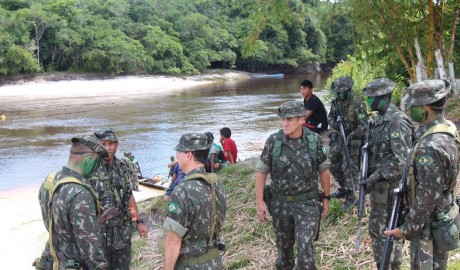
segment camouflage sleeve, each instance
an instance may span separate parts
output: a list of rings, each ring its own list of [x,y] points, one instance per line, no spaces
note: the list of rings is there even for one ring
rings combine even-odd
[[[403,234],[407,237],[419,234],[422,230],[424,225],[433,213],[435,210],[436,205],[440,205],[442,200],[441,196],[443,188],[443,181],[446,168],[440,158],[444,155],[430,147],[424,147],[422,146],[417,149],[417,152],[413,161],[415,168],[415,201],[411,206],[405,222],[400,229]]]
[[[330,162],[327,156],[327,151],[323,144],[321,137],[322,136],[316,135],[317,143],[317,162],[318,166],[317,170],[320,172],[321,172],[330,167]]]
[[[167,223],[175,225],[164,229],[169,229],[173,231],[180,236],[185,234],[191,222],[190,217],[191,211],[190,213],[189,207],[191,207],[191,203],[189,199],[189,195],[185,189],[181,186],[176,186],[176,187],[171,195],[170,200],[167,207],[167,218],[171,220]],[[165,220],[164,228],[166,224],[167,225]]]
[[[268,139],[266,141],[263,151],[262,151],[258,165],[255,167],[260,171],[269,172],[272,164],[272,158],[273,160],[272,154],[274,142],[276,137],[276,133],[271,135],[270,135]],[[260,162],[264,164],[266,166],[259,166]]]
[[[389,131],[388,137],[391,149],[391,153],[384,159],[382,159],[382,163],[379,170],[375,172],[372,177],[376,177],[379,179],[386,179],[392,182],[396,182],[399,181],[399,177],[404,164],[408,148],[411,148],[412,142],[412,131],[413,133],[412,125],[407,117],[397,117],[391,121]]]
[[[358,98],[356,98],[355,107],[355,111],[357,124],[357,128],[353,132],[355,137],[358,138],[364,138],[366,134],[368,117],[367,110],[366,106],[363,101],[362,101]]]
[[[331,108],[328,115],[328,122],[331,127],[336,130],[340,130],[339,129],[336,119],[337,121],[337,114],[336,110],[333,105],[331,105]],[[330,103],[332,104],[332,102]]]
[[[76,240],[81,257],[90,269],[108,269],[108,264],[106,259],[104,256],[101,236],[99,230],[96,208],[94,199],[86,189],[82,187],[79,187],[81,190],[72,201],[69,206],[69,218]]]

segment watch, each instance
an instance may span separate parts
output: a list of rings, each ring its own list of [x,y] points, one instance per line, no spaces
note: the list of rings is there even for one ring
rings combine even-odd
[[[141,219],[139,219],[135,221],[137,222],[135,223],[139,224],[143,224],[145,222]]]

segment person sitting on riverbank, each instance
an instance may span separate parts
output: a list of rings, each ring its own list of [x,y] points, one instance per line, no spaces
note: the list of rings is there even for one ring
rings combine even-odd
[[[304,106],[307,111],[305,118],[305,126],[314,132],[319,134],[328,129],[328,120],[326,111],[323,103],[317,96],[313,94],[313,83],[309,80],[304,80],[301,84],[300,88],[300,92],[304,99]]]
[[[185,176],[185,173],[179,168],[179,164],[176,164],[174,167],[170,185],[165,194],[164,199],[165,202],[168,202],[173,191],[176,186],[179,185],[182,180]]]
[[[238,154],[237,147],[235,142],[231,137],[231,129],[227,127],[225,127],[220,130],[220,141],[223,147],[224,156],[227,162],[231,164],[235,164],[237,161],[237,152]]]
[[[218,144],[214,142],[214,137],[212,133],[210,132],[206,132],[205,135],[206,135],[213,140],[213,144],[211,147],[205,164],[205,168],[207,172],[213,172],[220,169],[221,167],[222,160],[221,159],[224,155],[222,149],[222,147]],[[220,156],[221,158],[218,157]]]

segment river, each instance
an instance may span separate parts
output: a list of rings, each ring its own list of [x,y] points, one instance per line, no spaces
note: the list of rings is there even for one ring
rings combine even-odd
[[[243,160],[259,154],[268,135],[276,131],[280,126],[279,120],[276,116],[276,108],[283,102],[296,99],[301,100],[299,89],[300,82],[305,79],[310,79],[315,87],[315,93],[325,102],[329,91],[322,90],[327,74],[287,75],[283,78],[267,78],[221,81],[160,95],[145,94],[133,96],[106,96],[102,95],[93,102],[80,103],[76,97],[64,99],[41,98],[40,102],[30,102],[30,98],[24,97],[13,102],[9,99],[0,101],[0,114],[4,113],[4,108],[8,108],[7,120],[0,123],[0,191],[39,186],[49,172],[58,170],[66,163],[70,144],[69,140],[72,136],[86,134],[102,128],[112,127],[116,131],[119,138],[119,145],[117,156],[121,157],[125,151],[132,152],[138,161],[144,176],[149,177],[159,174],[167,178],[168,170],[166,166],[171,156],[176,154],[173,148],[182,134],[189,132],[212,132],[218,142],[220,129],[226,126],[232,130],[232,138],[236,141],[239,159]],[[74,81],[64,82],[64,87],[71,87]],[[20,91],[22,86],[17,84],[14,91]],[[136,85],[136,78],[130,84]],[[93,92],[98,89],[86,89]],[[88,100],[92,97],[80,97]]]

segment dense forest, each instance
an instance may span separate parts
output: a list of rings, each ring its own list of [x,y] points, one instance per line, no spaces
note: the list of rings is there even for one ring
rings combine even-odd
[[[394,78],[409,78],[415,82],[415,66],[418,62],[414,45],[416,39],[420,46],[429,76],[435,68],[434,51],[441,48],[446,63],[454,63],[460,56],[460,48],[456,41],[458,34],[459,1],[428,0],[424,1],[366,0],[321,1],[317,0],[91,0],[0,0],[0,74],[7,75],[42,72],[63,71],[121,74],[194,74],[210,68],[226,68],[251,71],[268,71],[301,72],[318,70],[320,64],[343,64],[343,72],[368,72],[377,75],[386,74]]]

